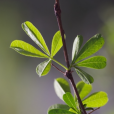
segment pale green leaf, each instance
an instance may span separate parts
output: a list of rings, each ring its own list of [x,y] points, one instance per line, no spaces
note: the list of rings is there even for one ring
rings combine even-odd
[[[57,95],[61,100],[63,100],[63,96],[66,92],[70,92],[70,87],[68,82],[63,78],[57,78],[56,80],[55,78],[54,84],[54,88]]]
[[[48,113],[49,114],[74,114],[74,113],[67,110],[61,109],[51,109],[53,110],[49,110]]]
[[[51,59],[49,59],[39,64],[36,68],[36,72],[39,76],[43,76],[49,73],[49,72],[51,68]]]
[[[81,46],[83,42],[83,37],[81,35],[77,35],[77,36],[74,41],[72,51],[72,63],[75,62],[76,58],[77,55]]]
[[[76,86],[81,99],[85,98],[91,91],[92,89],[92,85],[84,83],[85,82],[82,81],[78,82]]]
[[[50,53],[46,44],[41,34],[38,30],[31,22],[27,21],[23,23],[22,22],[22,27],[23,29],[32,40],[43,50],[46,54],[50,55]]]
[[[103,106],[108,102],[108,98],[107,93],[106,93],[102,91],[98,92],[92,94],[87,98],[83,101],[83,104],[87,104],[87,107],[99,107]]]
[[[95,53],[100,49],[101,49],[104,43],[104,41],[103,36],[102,38],[100,34],[98,34],[94,36],[87,41],[87,42],[80,51],[77,56],[75,63],[89,56],[90,56]]]
[[[62,39],[60,31],[57,31],[54,36],[52,41],[51,52],[51,57],[53,57],[61,48],[63,46]]]
[[[82,80],[84,82],[88,84],[94,83],[93,82],[94,80],[92,76],[89,75],[89,74],[82,70],[78,68],[75,68],[76,71],[79,76]]]
[[[48,110],[48,111],[54,109],[60,109],[69,110],[70,109],[68,105],[60,104],[55,104],[51,106],[50,106]]]
[[[67,92],[63,95],[63,99],[65,102],[69,107],[75,109],[73,110],[77,110],[76,104],[73,97],[71,93]]]
[[[37,49],[31,45],[23,41],[19,40],[15,40],[11,43],[10,47],[19,53],[26,56],[36,57],[43,58],[49,58],[49,57]]]
[[[88,59],[82,61],[76,64],[76,66],[83,67],[85,67],[97,69],[101,69],[105,67],[106,65],[106,58],[102,56],[96,56],[92,57]]]

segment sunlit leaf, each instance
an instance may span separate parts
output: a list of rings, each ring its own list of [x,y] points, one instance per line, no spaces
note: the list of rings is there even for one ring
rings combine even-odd
[[[57,95],[61,100],[63,100],[63,96],[66,92],[70,92],[70,87],[68,82],[63,78],[57,78],[56,80],[55,78],[54,84],[54,88]]]
[[[108,101],[108,97],[106,93],[102,91],[98,92],[92,94],[87,98],[83,101],[83,104],[87,104],[87,107],[100,107],[105,105]]]
[[[49,110],[48,113],[49,114],[74,114],[74,113],[67,110],[61,109],[51,109],[53,110]]]
[[[78,82],[76,86],[81,99],[85,98],[91,91],[92,89],[92,85],[84,83],[85,82],[82,81]]]
[[[19,40],[15,40],[11,43],[10,47],[19,53],[26,56],[36,57],[43,58],[48,58],[48,56],[43,53],[31,45],[23,41]]]
[[[75,62],[75,63],[89,56],[90,56],[95,53],[100,49],[101,49],[104,43],[104,41],[103,37],[99,34],[98,34],[94,36],[87,41],[87,42],[80,51],[77,56],[77,58]]]
[[[51,60],[49,59],[39,64],[36,68],[36,72],[39,76],[43,76],[49,73],[49,72],[51,68]]]
[[[79,110],[75,111],[74,109],[70,108],[69,111],[75,114],[81,114]]]
[[[81,46],[83,42],[83,37],[80,35],[78,35],[75,39],[73,44],[72,53],[72,63],[75,62],[76,58],[77,55]]]
[[[77,110],[76,104],[73,97],[71,93],[67,92],[63,95],[63,99],[65,102],[69,107],[74,109]]]
[[[51,57],[53,57],[61,48],[63,46],[62,39],[60,31],[59,31],[57,32],[56,32],[53,38],[52,42],[51,53]]]
[[[76,71],[79,76],[82,80],[84,82],[88,84],[94,83],[93,82],[94,80],[92,76],[89,75],[89,74],[82,70],[78,68],[75,68]]]
[[[50,55],[50,53],[46,44],[41,34],[38,30],[31,22],[27,21],[23,23],[22,22],[22,27],[23,29],[32,40],[43,50],[46,54]]]
[[[82,61],[76,64],[77,66],[81,67],[85,67],[97,69],[101,69],[105,67],[106,65],[106,58],[102,56],[96,56],[92,57],[88,59]]]

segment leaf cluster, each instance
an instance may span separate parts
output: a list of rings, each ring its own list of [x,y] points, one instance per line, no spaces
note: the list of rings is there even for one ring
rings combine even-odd
[[[54,88],[56,93],[58,97],[66,103],[66,105],[64,104],[56,104],[51,106],[48,110],[48,114],[60,114],[60,112],[62,113],[77,114],[81,114],[81,110],[80,110],[78,101],[75,95],[73,96],[72,96],[69,83],[63,78],[57,78],[56,80],[55,78],[54,84]],[[86,96],[91,92],[92,88],[92,85],[84,83],[85,82],[81,81],[77,83],[76,86],[81,99],[86,111],[90,110],[94,110],[94,108],[101,107],[105,105],[108,101],[108,98],[106,93],[102,91],[97,92],[90,94],[92,95]]]
[[[96,35],[89,39],[83,47],[81,48],[83,41],[83,37],[80,35],[77,36],[74,41],[72,51],[72,61],[69,68],[67,68],[62,64],[53,58],[61,48],[63,45],[61,36],[60,31],[57,31],[53,37],[51,47],[51,53],[49,50],[46,44],[44,39],[39,31],[31,22],[27,21],[21,24],[23,29],[26,33],[39,47],[43,52],[37,49],[33,46],[32,45],[20,40],[15,40],[11,43],[10,47],[19,53],[26,56],[42,58],[46,58],[46,60],[38,65],[37,64],[36,71],[39,76],[43,76],[49,73],[49,72],[51,68],[52,61],[56,62],[58,64],[64,68],[65,70],[69,70],[73,67],[79,76],[84,82],[89,84],[93,83],[94,80],[92,76],[81,69],[80,68],[80,67],[84,67],[96,69],[101,69],[105,67],[106,65],[106,58],[102,56],[95,56],[88,58],[87,58],[95,53],[100,49],[101,49],[104,43],[104,41],[103,37],[99,34]]]

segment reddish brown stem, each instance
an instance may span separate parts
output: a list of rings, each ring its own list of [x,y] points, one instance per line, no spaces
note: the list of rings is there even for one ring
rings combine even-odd
[[[99,109],[101,108],[99,107],[89,113],[87,114],[90,114]]]
[[[60,7],[59,0],[55,0],[55,2],[54,9],[58,24],[60,32],[61,32],[62,39],[64,51],[64,55],[67,66],[68,69],[70,66],[68,56],[66,45],[64,35],[64,31],[62,26],[61,15],[61,11]],[[79,95],[74,81],[71,70],[67,71],[66,70],[65,76],[69,79],[74,90],[77,97],[78,101],[79,102],[82,114],[87,114],[85,110]]]

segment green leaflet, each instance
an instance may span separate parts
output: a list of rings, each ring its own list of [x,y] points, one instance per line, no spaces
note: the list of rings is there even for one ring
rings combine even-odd
[[[37,49],[31,45],[23,41],[19,40],[15,40],[11,43],[10,47],[19,53],[26,56],[36,57],[43,58],[49,58],[49,57]]]
[[[104,41],[103,36],[102,38],[100,34],[98,34],[94,36],[87,41],[87,42],[80,51],[77,56],[77,58],[75,62],[75,63],[89,56],[90,56],[95,53],[100,49],[101,49],[104,43]]]
[[[51,59],[49,59],[39,64],[36,68],[36,72],[39,76],[43,76],[47,74],[48,74],[49,70],[50,72],[51,66]]]
[[[63,96],[66,92],[70,92],[70,87],[68,82],[63,78],[58,78],[54,80],[54,88],[57,95],[61,100],[63,100]]]
[[[79,110],[75,111],[74,109],[70,108],[69,111],[76,114],[81,114]],[[78,111],[78,112],[77,113],[77,111]]]
[[[72,51],[72,63],[74,63],[76,59],[76,57],[83,42],[83,37],[81,35],[77,35],[77,36],[74,41]]]
[[[84,83],[85,82],[82,81],[78,82],[76,86],[81,99],[85,98],[91,91],[92,89],[92,85]]]
[[[60,31],[57,31],[54,36],[52,41],[51,52],[51,57],[53,57],[61,48],[63,46],[62,39]]]
[[[48,110],[49,111],[53,109],[60,109],[69,110],[70,109],[68,105],[60,104],[55,104],[51,106],[50,106]]]
[[[51,109],[53,110],[49,110],[48,113],[49,114],[74,114],[74,113],[67,110],[61,109]]]
[[[73,97],[71,93],[67,92],[63,95],[63,99],[67,105],[71,108],[72,108],[77,111],[76,103],[75,102]]]
[[[105,105],[108,101],[108,97],[106,93],[102,91],[98,92],[92,94],[87,98],[83,101],[83,104],[87,104],[87,107],[100,107]]]
[[[76,64],[76,66],[83,67],[85,67],[97,69],[101,69],[105,67],[106,65],[106,58],[102,56],[96,56],[92,57],[88,59],[82,61]]]
[[[41,48],[44,52],[50,56],[50,53],[46,44],[41,34],[38,30],[31,22],[27,21],[23,23],[22,22],[22,27],[23,29],[32,40]]]
[[[75,68],[76,71],[79,76],[82,80],[84,82],[88,84],[94,83],[92,82],[94,81],[93,77],[88,74],[82,70],[78,68]]]

